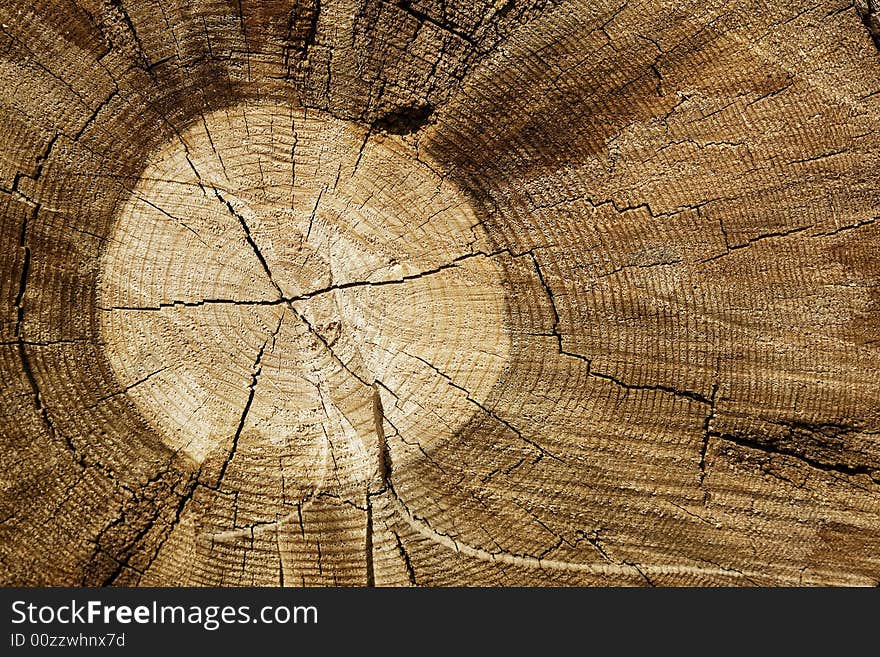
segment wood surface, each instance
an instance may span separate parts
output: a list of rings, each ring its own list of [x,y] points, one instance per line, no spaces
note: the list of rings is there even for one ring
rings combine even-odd
[[[11,0],[0,5],[0,515],[0,583],[7,585],[433,586],[450,585],[877,585],[880,577],[880,20],[875,0],[646,2],[565,0]]]

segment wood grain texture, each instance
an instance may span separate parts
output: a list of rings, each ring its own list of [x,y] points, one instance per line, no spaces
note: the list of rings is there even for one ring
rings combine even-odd
[[[0,244],[0,473],[0,583],[7,585],[876,585],[880,579],[880,185],[880,57],[875,3],[708,0],[699,2],[264,0],[15,0],[0,7]]]

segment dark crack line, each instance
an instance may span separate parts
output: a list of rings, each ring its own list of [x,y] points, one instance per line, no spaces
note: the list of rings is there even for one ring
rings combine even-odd
[[[86,467],[85,459],[73,443],[70,437],[57,431],[55,426],[48,413],[48,410],[42,400],[41,392],[32,368],[29,356],[23,341],[18,341],[19,353],[22,364],[23,370],[33,392],[35,407],[39,412],[43,423],[53,438],[62,437],[73,457],[82,468]]]
[[[335,451],[336,449],[330,435],[327,431],[325,424],[321,422],[322,432],[327,443],[329,458],[333,466],[333,472],[338,482],[338,477],[339,467],[336,458]],[[318,395],[323,412],[328,424],[332,424],[333,422],[328,411],[327,404],[320,386],[318,383],[312,383]],[[313,493],[313,497],[322,493],[317,488]],[[325,460],[324,467],[326,476],[327,456],[325,456]],[[321,484],[318,488],[322,488],[325,481],[322,477]]]
[[[472,397],[467,389],[458,384],[447,374],[428,361],[416,355],[410,354],[406,354],[420,361],[443,377],[450,385],[464,393],[467,400],[476,406],[488,416],[500,423],[510,430],[520,439],[538,451],[541,455],[545,455],[561,463],[566,463],[563,459],[549,451],[538,443],[524,435],[519,429]]]
[[[307,242],[309,240],[310,236],[319,206],[321,202],[323,195],[327,189],[327,187],[325,184],[320,191],[311,212],[307,229],[303,242]]]
[[[380,481],[380,489],[386,488],[390,479],[391,474],[392,464],[388,442],[385,436],[384,423],[386,419],[379,390],[379,386],[385,387],[380,381],[374,381],[372,388],[372,405],[374,424],[377,440],[377,470]],[[392,424],[392,428],[397,431],[396,427]]]
[[[623,561],[622,563],[631,567],[642,577],[649,587],[654,588],[657,586],[652,580],[637,563],[628,561]]]
[[[180,307],[199,307],[207,305],[224,304],[230,305],[253,306],[274,306],[286,303],[284,299],[240,300],[221,298],[213,298],[194,301],[175,300],[170,302],[164,302],[154,306],[123,306],[97,307],[102,311],[108,312],[115,311],[160,311],[166,309]]]
[[[117,396],[124,394],[139,385],[146,382],[154,376],[166,370],[170,369],[170,365],[156,370],[136,381],[115,392],[102,396],[94,403],[86,407],[88,409],[92,409],[98,406],[102,402]]]
[[[581,538],[591,545],[604,559],[610,563],[615,563],[607,553],[600,543],[600,535],[601,529],[593,531],[594,536],[590,536],[583,532],[581,534]],[[573,543],[576,546],[578,542],[577,540]]]
[[[366,505],[365,549],[366,567],[366,587],[375,587],[374,556],[373,536],[374,532],[373,521],[373,512],[372,503],[368,495]]]
[[[347,506],[365,513],[367,509],[366,504],[362,505],[358,504],[357,502],[342,495],[324,491],[315,495],[316,498],[324,500],[328,500],[334,504]]]
[[[686,514],[688,516],[698,520],[703,523],[714,528],[717,524],[713,521],[711,521],[706,518],[695,513],[689,510],[683,506],[671,501],[672,500],[666,500],[665,502]]]
[[[843,463],[829,463],[806,456],[792,449],[765,443],[744,436],[717,432],[710,432],[710,436],[742,447],[759,451],[768,454],[786,456],[793,458],[815,469],[826,472],[853,476],[858,475],[864,475],[868,477],[876,484],[880,484],[880,477],[877,473],[879,469],[863,465],[854,465]]]
[[[371,384],[364,379],[345,364],[335,352],[327,339],[310,323],[307,318],[294,307],[292,302],[287,301],[287,304],[290,309],[305,325],[308,331],[318,339],[323,345],[333,360],[343,369],[358,380],[362,384],[369,387]]]
[[[262,360],[267,346],[274,338],[280,330],[283,319],[283,313],[275,329],[270,337],[267,337],[258,351],[251,373],[251,382],[249,386],[248,398],[243,408],[236,431],[234,435],[228,456],[224,461],[217,478],[218,488],[222,483],[229,465],[236,453],[240,437],[243,430],[252,404],[254,399],[257,383],[262,370]]]
[[[279,565],[278,571],[279,587],[283,588],[285,586],[284,565],[282,556],[281,537],[281,532],[276,530],[275,534],[276,538],[276,546]]]
[[[609,381],[627,390],[646,390],[666,392],[675,396],[687,398],[706,405],[711,405],[710,399],[700,394],[693,391],[676,389],[672,387],[660,384],[629,384],[611,375],[596,371],[591,371],[589,375]]]
[[[854,6],[857,14],[859,18],[862,22],[877,50],[880,51],[880,4],[875,0],[854,0],[856,1],[847,7]]]
[[[358,169],[362,159],[365,150],[371,136],[373,132],[373,128],[372,123],[366,132],[363,140],[360,146],[357,158],[352,169],[351,177],[353,178]]]
[[[21,331],[24,315],[24,310],[23,301],[29,274],[31,258],[31,252],[29,247],[23,245],[24,251],[24,256],[19,284],[19,288],[14,303],[17,313],[14,335],[21,340]]]
[[[36,203],[30,214],[25,214],[22,220],[22,225],[19,237],[19,248],[24,249],[24,255],[19,282],[19,288],[15,298],[14,305],[16,309],[16,322],[14,330],[14,336],[20,344],[23,342],[21,332],[24,316],[24,298],[27,284],[30,272],[31,260],[31,251],[27,243],[27,232],[30,222],[35,221],[39,211],[40,205]]]
[[[225,166],[225,163],[220,152],[217,149],[213,140],[204,112],[202,110],[201,116],[204,129],[210,146],[213,153],[217,159],[226,180],[231,182],[231,180]]]
[[[38,412],[43,423],[52,438],[56,439],[61,436],[71,454],[80,467],[85,468],[86,464],[84,457],[78,450],[68,435],[59,433],[56,428],[43,401],[40,388],[35,375],[27,348],[27,342],[22,335],[22,329],[24,318],[24,299],[31,266],[31,251],[27,244],[27,229],[30,221],[35,220],[41,205],[36,203],[30,216],[26,216],[23,220],[19,238],[19,247],[24,249],[24,257],[17,295],[15,299],[16,319],[14,334],[23,371],[32,391],[35,407]],[[36,177],[43,171],[41,165]]]
[[[552,334],[556,339],[559,353],[563,355],[584,361],[587,364],[588,372],[591,365],[591,360],[585,356],[573,352],[565,351],[563,344],[563,337],[559,330],[560,318],[555,302],[555,299],[551,289],[544,277],[542,269],[534,253],[529,253],[540,283],[549,302],[551,311],[553,316],[553,324],[551,328]]]
[[[372,497],[383,494],[387,491],[396,497],[392,481],[393,464],[389,445],[385,435],[384,426],[385,416],[378,385],[385,385],[374,381],[372,387],[373,393],[372,400],[374,419],[374,425],[377,441],[377,465],[381,488],[377,491],[368,493],[366,498],[367,508],[367,542],[366,546],[367,570],[367,586],[375,586],[373,543],[373,536]],[[397,533],[393,532],[397,543],[398,549],[404,561],[411,584],[416,585],[415,575],[409,557],[404,549]],[[386,529],[389,529],[386,522]]]
[[[473,37],[465,32],[460,26],[453,22],[448,20],[443,21],[432,17],[426,13],[412,7],[412,0],[398,0],[397,5],[400,9],[414,18],[421,23],[428,23],[442,31],[457,37],[472,46],[476,45]]]
[[[345,283],[339,283],[325,287],[293,297],[284,298],[280,301],[294,302],[306,300],[329,292],[362,287],[377,287],[400,284],[437,274],[447,270],[459,267],[462,262],[478,257],[491,258],[505,253],[510,254],[509,248],[490,252],[473,252],[458,256],[450,262],[413,274],[405,275],[399,278],[375,281],[353,281]]]
[[[754,244],[769,239],[782,238],[797,234],[808,230],[815,227],[813,224],[807,226],[797,227],[789,230],[776,232],[764,233],[748,239],[746,242],[733,245],[729,245],[727,234],[723,229],[725,241],[727,244],[727,250],[723,253],[699,261],[703,263],[710,262],[723,258],[736,251],[742,250],[752,246]]]
[[[195,236],[197,240],[207,247],[210,247],[201,237],[198,232],[181,219],[170,213],[150,200],[139,195],[135,194],[136,198],[174,221]]]
[[[387,483],[388,473],[390,470],[390,456],[387,452],[389,447],[388,439],[396,437],[404,444],[410,447],[415,447],[425,458],[430,463],[444,474],[447,474],[442,465],[432,458],[418,441],[412,442],[408,441],[384,412],[382,406],[380,397],[379,402],[379,408],[382,415],[381,420],[382,424],[376,431],[381,431],[382,435],[380,444],[386,451],[383,461],[385,470],[382,474],[384,483]],[[383,382],[380,380],[376,379],[374,385],[383,387],[395,400],[399,400],[398,395]],[[391,436],[386,437],[384,433],[384,423],[387,422],[394,432]],[[403,412],[403,410],[395,401],[395,408]],[[428,410],[423,407],[417,404],[423,410]]]
[[[875,224],[880,220],[880,216],[858,221],[854,224],[844,226],[825,232],[811,234],[810,237],[821,237],[834,236],[844,232],[857,229],[866,226]]]
[[[546,549],[539,557],[540,558],[553,551],[560,548],[563,544],[572,545],[567,539],[558,532],[553,529],[546,523],[532,510],[525,505],[514,500],[514,505],[526,514],[552,537],[558,540],[557,544]],[[493,542],[497,543],[493,538]]]
[[[415,572],[411,560],[410,556],[404,547],[401,539],[398,533],[390,530],[395,538],[398,552],[402,559],[406,570],[409,581],[412,586],[418,586]]]
[[[153,64],[148,58],[142,42],[138,33],[122,1],[123,0],[110,0],[109,5],[118,11],[122,21],[130,33],[134,41],[141,59],[141,63],[144,70],[152,76],[153,74],[152,70]]]
[[[710,400],[704,396],[690,390],[680,390],[672,387],[659,384],[629,384],[611,375],[596,371],[592,367],[592,359],[581,354],[563,349],[563,336],[559,329],[560,319],[553,292],[544,275],[536,256],[533,252],[527,252],[531,258],[536,274],[548,300],[553,318],[553,323],[551,329],[551,335],[556,339],[558,351],[561,355],[584,361],[587,365],[587,374],[594,377],[610,381],[628,390],[656,390],[691,399],[702,403],[709,404]]]
[[[184,511],[189,502],[192,500],[198,488],[198,481],[201,474],[201,468],[196,476],[191,479],[186,490],[180,495],[180,499],[175,509],[175,514],[164,537],[160,540],[143,571],[147,572],[152,565],[180,522]]]
[[[499,251],[487,252],[476,252],[464,254],[455,258],[450,262],[413,274],[405,275],[399,278],[375,281],[354,281],[327,286],[316,290],[293,297],[284,298],[283,301],[293,302],[306,300],[330,292],[361,287],[377,287],[400,284],[437,274],[447,270],[459,267],[461,262],[477,257],[491,258],[504,253],[509,253],[508,248]]]
[[[215,298],[192,301],[176,300],[169,302],[164,302],[154,306],[121,306],[99,307],[101,311],[156,311],[176,307],[196,307],[212,304],[220,304],[262,306],[287,305],[301,301],[305,301],[331,292],[362,287],[378,287],[403,284],[418,279],[435,275],[444,271],[461,266],[462,262],[478,257],[493,258],[503,254],[516,258],[526,254],[515,254],[507,248],[489,252],[472,252],[457,257],[451,262],[423,271],[393,279],[374,281],[355,281],[328,286],[306,293],[290,297],[281,296],[276,299],[239,300],[222,298]],[[574,356],[579,356],[575,354],[567,354]],[[276,290],[280,290],[276,284]]]
[[[284,299],[284,294],[282,290],[275,280],[272,274],[267,262],[260,249],[254,240],[249,227],[243,216],[237,212],[231,203],[222,196],[218,190],[214,187],[213,191],[217,198],[227,207],[229,211],[238,221],[244,232],[246,240],[260,263],[268,279],[279,295],[279,299]]]
[[[711,405],[710,409],[705,418],[703,425],[703,437],[701,445],[699,460],[699,485],[702,486],[706,476],[706,457],[707,453],[711,427],[712,422],[715,418],[716,413],[715,408],[715,402],[718,389],[718,384],[714,383],[711,392],[709,399]]]
[[[787,165],[799,164],[819,161],[841,155],[850,152],[850,149],[840,149],[824,153],[793,160],[787,162]]]

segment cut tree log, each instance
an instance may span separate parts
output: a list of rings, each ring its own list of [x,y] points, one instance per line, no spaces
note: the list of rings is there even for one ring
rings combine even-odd
[[[876,585],[880,579],[880,59],[876,4],[743,2],[348,1],[15,0],[0,7],[2,270],[0,464],[0,584],[12,585]]]

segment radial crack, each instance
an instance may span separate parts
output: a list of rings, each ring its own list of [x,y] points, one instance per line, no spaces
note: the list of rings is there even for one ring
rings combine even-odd
[[[563,459],[548,450],[533,440],[522,434],[523,433],[508,421],[501,417],[471,396],[469,391],[458,384],[447,374],[428,361],[416,355],[410,354],[406,354],[420,361],[435,371],[449,383],[453,387],[464,393],[467,400],[476,406],[488,416],[505,426],[524,442],[536,449],[541,455],[545,455],[561,463],[566,463]]]
[[[369,496],[367,496],[366,509],[365,540],[366,576],[366,586],[371,587],[375,587],[374,560],[373,535],[374,531],[373,524],[373,512],[372,503]]]
[[[223,480],[229,464],[233,459],[236,453],[240,436],[244,428],[255,394],[257,382],[262,371],[262,360],[267,346],[277,335],[280,330],[283,319],[283,313],[279,318],[277,325],[271,336],[267,337],[259,349],[251,371],[251,382],[248,388],[248,396],[242,411],[237,428],[234,435],[228,456],[224,461],[217,478],[218,487]]]
[[[277,299],[247,299],[241,300],[226,298],[208,298],[195,301],[175,300],[160,303],[153,306],[116,306],[98,307],[103,311],[156,311],[176,307],[197,307],[212,304],[248,305],[259,306],[289,305],[301,301],[305,301],[331,292],[362,287],[377,287],[404,284],[411,281],[435,275],[447,270],[459,267],[461,262],[479,257],[492,258],[504,254],[519,257],[526,254],[515,254],[506,248],[490,252],[471,252],[457,257],[450,262],[430,269],[393,279],[374,281],[352,281],[319,288],[310,292],[288,297],[281,294]],[[566,353],[574,357],[585,358],[576,354]],[[280,289],[275,284],[275,288],[280,294]]]
[[[559,330],[560,318],[555,302],[555,298],[549,285],[544,277],[543,272],[534,253],[530,252],[529,254],[542,287],[549,302],[551,311],[553,316],[553,323],[551,328],[552,334],[556,339],[559,353],[563,355],[584,361],[587,364],[588,372],[591,365],[591,360],[585,356],[572,352],[566,351],[563,346],[563,337]]]
[[[451,20],[439,20],[413,7],[411,0],[398,0],[397,5],[399,8],[421,23],[428,23],[440,30],[455,36],[471,45],[475,45],[474,39],[471,35],[464,32],[462,28]]]
[[[629,384],[611,375],[594,370],[592,366],[592,359],[579,353],[568,351],[563,348],[563,336],[559,330],[560,318],[555,302],[554,295],[550,286],[545,278],[541,267],[534,253],[528,252],[541,285],[548,300],[553,319],[551,334],[556,339],[558,352],[562,355],[584,361],[587,365],[587,373],[591,376],[610,381],[625,389],[656,390],[691,399],[708,405],[711,401],[699,393],[687,390],[682,390],[660,384]]]
[[[224,298],[214,298],[195,301],[176,300],[169,302],[164,302],[154,306],[121,306],[99,307],[101,311],[159,311],[164,309],[182,307],[186,308],[199,307],[206,305],[224,304],[248,306],[274,306],[286,303],[284,299],[258,300],[239,300]]]
[[[33,370],[27,348],[27,343],[22,334],[22,329],[24,318],[24,299],[30,271],[31,261],[31,252],[27,244],[27,230],[29,222],[35,220],[41,206],[36,203],[30,217],[25,217],[23,221],[19,239],[19,247],[25,251],[19,283],[19,288],[14,303],[16,310],[16,322],[14,330],[14,334],[23,371],[32,391],[35,406],[45,427],[53,438],[61,436],[76,462],[82,467],[86,466],[85,459],[76,447],[70,437],[57,431],[53,422],[43,401],[40,388]],[[42,169],[42,164],[37,172],[38,176]]]
[[[164,537],[160,540],[143,570],[146,573],[158,556],[166,542],[167,542],[180,522],[184,511],[189,502],[192,500],[198,487],[198,481],[201,474],[201,468],[192,479],[188,483],[175,508],[175,514]]]
[[[743,447],[763,452],[767,454],[785,456],[795,459],[812,468],[827,472],[853,476],[858,475],[866,475],[874,484],[880,484],[880,468],[873,467],[866,465],[856,465],[845,463],[832,463],[813,458],[801,453],[794,449],[779,445],[763,442],[747,436],[711,431],[709,435],[718,439]]]
[[[717,255],[712,256],[701,261],[703,263],[714,261],[725,257],[734,252],[751,247],[753,244],[771,239],[782,238],[797,234],[808,230],[815,227],[812,223],[810,225],[798,227],[783,231],[763,233],[749,239],[742,243],[731,245],[729,243],[728,237],[725,231],[724,236],[726,244],[726,251]]]
[[[102,396],[94,403],[85,408],[91,409],[97,407],[102,402],[125,393],[139,385],[143,384],[154,376],[172,367],[169,365],[158,369],[115,392]]]
[[[214,193],[219,200],[226,206],[229,211],[238,221],[244,232],[246,240],[260,263],[268,279],[277,292],[281,300],[285,296],[281,288],[275,280],[272,274],[267,262],[260,249],[254,240],[249,227],[243,216],[235,210],[234,206],[226,199],[221,194],[216,188],[213,188]]]
[[[410,556],[404,546],[398,533],[392,530],[389,531],[394,535],[399,555],[400,555],[405,567],[409,581],[412,586],[418,586],[415,572],[411,560]]]
[[[709,398],[710,408],[703,423],[703,437],[701,445],[699,460],[699,468],[700,472],[699,481],[700,486],[702,486],[706,476],[706,458],[712,422],[715,418],[716,414],[715,402],[719,384],[715,383],[712,387],[711,393]]]
[[[673,387],[660,384],[629,384],[611,375],[596,371],[591,371],[589,375],[609,381],[627,390],[651,390],[665,392],[680,397],[687,398],[702,404],[711,405],[710,399],[694,391],[677,389]]]
[[[336,354],[328,340],[311,324],[305,316],[296,309],[291,301],[284,301],[291,310],[305,325],[310,333],[316,337],[323,345],[333,360],[343,369],[350,374],[365,386],[371,386],[371,384],[355,372]]]
[[[137,194],[134,194],[136,198],[174,221],[195,236],[197,240],[207,247],[209,246],[195,230],[180,218],[173,215],[158,205],[143,197]]]

